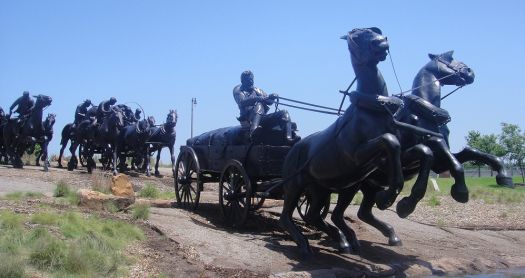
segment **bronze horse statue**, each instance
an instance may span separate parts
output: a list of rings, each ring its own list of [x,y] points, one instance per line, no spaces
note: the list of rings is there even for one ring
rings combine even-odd
[[[35,143],[43,143],[45,140],[45,132],[42,124],[43,114],[43,110],[52,103],[52,98],[45,95],[37,95],[35,104],[32,109],[28,118],[20,121],[13,119],[8,119],[7,123],[3,126],[3,133],[4,145],[11,160],[14,168],[23,168],[23,164],[21,157],[24,151],[30,146]],[[44,171],[48,171],[48,163],[44,163]],[[47,153],[47,145],[45,145],[46,150],[42,149],[42,151]]]
[[[153,152],[157,151],[157,154],[155,168],[155,175],[157,176],[161,175],[158,169],[162,148],[168,147],[170,153],[170,157],[172,164],[172,171],[174,175],[174,167],[175,161],[174,150],[174,146],[176,139],[176,132],[175,128],[178,119],[177,110],[170,110],[166,117],[166,122],[160,126],[153,129],[151,137],[148,140],[147,145],[146,172],[149,177],[150,173],[149,164],[150,157]]]
[[[402,188],[404,182],[401,161],[401,144],[395,135],[399,129],[394,123],[393,115],[403,104],[400,99],[388,96],[387,87],[377,64],[387,58],[389,44],[378,28],[353,29],[346,37],[357,82],[357,92],[352,92],[352,103],[342,116],[326,129],[308,136],[294,145],[286,157],[283,166],[283,176],[284,204],[280,224],[292,237],[299,247],[301,254],[308,257],[313,254],[306,238],[292,221],[292,214],[302,193],[306,191],[311,194],[311,206],[308,214],[312,223],[338,241],[341,249],[351,251],[347,238],[356,238],[350,229],[338,229],[328,224],[319,217],[322,205],[332,192],[343,194],[352,186],[357,186],[370,174],[380,168],[385,169],[388,188],[375,194],[375,204],[383,210],[392,204]]]
[[[410,180],[418,174],[417,180],[412,188],[410,196],[405,197],[398,202],[396,210],[399,216],[403,218],[412,213],[416,205],[425,195],[429,166],[436,172],[441,172],[445,169],[452,169],[456,182],[452,189],[451,194],[457,201],[464,202],[468,201],[468,191],[465,184],[462,167],[450,153],[443,143],[446,137],[439,133],[442,128],[450,119],[448,112],[419,97],[412,95],[402,96],[405,104],[396,116],[396,119],[402,122],[420,127],[435,133],[430,136],[420,136],[411,130],[405,130],[401,129],[398,135],[403,150],[410,146],[419,146],[419,156],[426,155],[425,159],[406,162],[408,152],[404,151],[402,159],[404,180]],[[422,90],[436,92],[428,95],[433,97],[439,101],[441,96],[435,97],[442,85],[466,86],[474,81],[474,72],[463,63],[453,60],[451,51],[440,55],[430,55],[431,61],[424,66],[415,77],[412,91],[418,92]],[[392,226],[376,218],[372,213],[375,195],[386,182],[386,174],[379,169],[366,178],[359,187],[349,188],[344,194],[340,194],[332,218],[344,211],[359,189],[364,194],[358,212],[359,219],[379,230],[387,238],[390,245],[402,245],[401,241]],[[356,238],[351,238],[350,242],[356,243],[356,252],[360,248]],[[332,219],[334,223],[341,220]]]
[[[53,132],[53,127],[55,123],[56,115],[52,113],[49,113],[45,120],[44,120],[42,124],[44,129],[44,140],[45,141],[36,143],[39,144],[41,148],[41,152],[36,155],[35,164],[36,166],[40,166],[40,161],[44,161],[44,163],[47,163],[49,168],[49,163],[47,149],[50,141],[52,140],[54,131]]]
[[[453,50],[439,55],[428,54],[431,60],[419,71],[415,78],[413,83],[412,96],[417,97],[439,109],[441,106],[441,89],[442,85],[450,85],[463,86],[473,82],[475,76],[473,71],[463,63],[453,59]],[[439,131],[444,135],[444,143],[439,143],[440,151],[433,150],[436,152],[436,159],[434,165],[433,170],[438,173],[448,170],[457,182],[464,179],[464,175],[462,169],[458,166],[468,161],[478,161],[490,166],[493,170],[497,172],[496,181],[498,185],[513,186],[512,178],[507,173],[503,161],[499,158],[493,155],[485,153],[470,147],[465,147],[462,151],[452,154],[450,153],[448,140],[449,130],[446,124],[442,124]],[[449,159],[449,163],[445,162]]]
[[[93,169],[96,165],[93,156],[97,148],[103,151],[103,155],[109,154],[111,156],[112,168],[115,175],[117,173],[116,168],[117,155],[115,145],[116,147],[119,132],[124,127],[124,115],[123,111],[117,108],[113,108],[109,114],[103,120],[101,124],[98,124],[96,118],[91,116],[87,119],[82,121],[77,127],[74,133],[75,137],[70,146],[71,158],[68,164],[68,170],[71,171],[76,168],[76,164],[78,160],[75,154],[79,145],[83,145],[82,156],[87,158],[86,165],[88,173],[91,173]]]
[[[137,162],[141,161],[146,163],[145,167],[149,168],[149,161],[143,159],[147,156],[146,152],[147,150],[146,143],[153,134],[154,128],[154,117],[149,117],[133,124],[127,125],[121,130],[117,142],[117,152],[119,156],[119,171],[123,173],[126,169],[126,157],[132,157],[132,169],[136,166]]]

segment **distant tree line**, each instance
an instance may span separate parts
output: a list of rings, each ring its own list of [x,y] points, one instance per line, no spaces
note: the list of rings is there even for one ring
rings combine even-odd
[[[468,146],[493,155],[503,158],[508,166],[518,168],[522,177],[523,182],[525,182],[525,134],[518,125],[506,123],[501,123],[501,133],[496,135],[497,134],[482,135],[479,131],[471,130],[465,138]],[[472,163],[478,166],[478,172],[482,164],[477,163]]]

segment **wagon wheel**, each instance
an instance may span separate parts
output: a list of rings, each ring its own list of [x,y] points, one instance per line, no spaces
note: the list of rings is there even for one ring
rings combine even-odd
[[[195,210],[198,207],[200,195],[200,190],[202,187],[202,183],[199,172],[200,168],[195,154],[191,148],[183,148],[178,156],[175,167],[176,171],[175,170],[174,184],[176,197],[178,206],[183,208]]]
[[[264,203],[266,199],[265,197],[262,197],[254,195],[251,199],[251,205],[250,209],[253,210],[257,210],[261,208]]]
[[[302,219],[306,222],[308,222],[306,218],[307,213],[310,208],[311,198],[309,193],[307,189],[306,191],[302,193],[296,206],[299,214]],[[322,219],[325,219],[329,211],[330,201],[330,194],[327,199],[324,202],[323,206],[321,210],[321,215]]]
[[[222,172],[219,183],[219,201],[221,208],[221,210],[227,224],[234,227],[239,227],[243,225],[246,219],[251,206],[252,197],[252,188],[250,180],[246,172],[241,163],[235,160],[232,160],[227,163]]]
[[[250,210],[254,211],[260,209],[264,203],[266,199],[267,198],[257,194],[256,195],[257,189],[257,181],[252,179],[251,181],[252,189],[252,196],[250,206]]]

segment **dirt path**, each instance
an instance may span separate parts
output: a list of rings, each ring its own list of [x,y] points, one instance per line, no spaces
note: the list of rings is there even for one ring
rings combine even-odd
[[[224,227],[216,199],[217,192],[208,188],[202,195],[201,205],[195,213],[175,208],[169,209],[153,208],[149,224],[156,228],[175,244],[170,249],[175,249],[174,254],[207,270],[219,270],[223,272],[209,272],[211,277],[218,273],[239,274],[236,276],[271,275],[278,277],[290,277],[290,271],[315,271],[327,274],[339,274],[343,276],[365,274],[371,276],[393,275],[402,276],[422,276],[434,274],[451,274],[491,272],[498,269],[525,267],[525,232],[521,228],[524,223],[515,223],[520,230],[491,231],[491,227],[500,230],[493,220],[485,221],[493,226],[484,225],[485,230],[461,229],[421,223],[416,213],[415,218],[401,219],[392,211],[374,211],[377,217],[392,225],[403,242],[403,246],[393,247],[386,245],[387,239],[373,228],[356,219],[357,206],[351,206],[346,214],[362,245],[362,252],[360,256],[339,254],[330,240],[323,234],[307,227],[300,221],[298,221],[317,253],[314,260],[303,262],[297,257],[297,249],[289,236],[280,229],[277,221],[280,211],[279,202],[273,202],[275,206],[261,209],[252,215],[243,229],[237,231]],[[0,195],[14,191],[36,191],[50,194],[54,187],[53,183],[61,179],[65,179],[76,187],[89,187],[95,177],[76,171],[72,173],[57,168],[46,174],[35,168],[16,170],[0,166]],[[131,178],[135,187],[140,188],[146,183],[156,184],[161,190],[171,190],[172,177],[150,178],[140,176]],[[467,203],[465,209],[472,209],[475,213],[484,214],[483,207],[469,208]],[[426,209],[419,206],[416,211]],[[475,207],[480,204],[472,203]]]

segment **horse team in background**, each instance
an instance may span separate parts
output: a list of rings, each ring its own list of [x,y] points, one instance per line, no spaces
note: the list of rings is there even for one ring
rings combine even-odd
[[[165,123],[156,126],[154,117],[150,116],[141,120],[142,109],[138,109],[134,111],[128,106],[124,104],[116,104],[116,99],[112,97],[96,106],[92,105],[91,100],[86,100],[77,106],[74,117],[74,122],[65,125],[61,133],[61,147],[58,159],[58,167],[62,168],[63,153],[69,141],[70,145],[71,157],[67,166],[69,171],[77,168],[79,161],[90,173],[96,166],[94,155],[99,154],[103,169],[111,169],[114,174],[128,170],[126,161],[131,157],[131,168],[141,170],[150,175],[150,159],[154,151],[158,152],[155,168],[155,175],[161,175],[158,169],[161,151],[165,146],[170,150],[172,166],[174,162],[174,147],[176,136],[175,128],[177,121],[177,114],[175,110],[170,110]],[[35,102],[27,91],[11,105],[8,115],[0,107],[0,134],[3,139],[0,143],[0,162],[4,164],[11,164],[16,168],[23,168],[22,156],[25,152],[29,154],[33,153],[38,145],[41,151],[36,154],[36,165],[40,166],[40,161],[44,161],[44,171],[50,166],[47,148],[53,137],[53,126],[55,122],[56,115],[51,113],[42,121],[44,109],[51,105],[52,100],[50,96],[40,95],[34,96]],[[13,112],[18,113],[16,117],[12,116]]]
[[[389,245],[400,245],[401,241],[390,225],[379,220],[371,213],[374,203],[380,210],[392,206],[402,189],[406,180],[417,177],[410,194],[399,201],[395,210],[400,217],[407,217],[424,196],[430,171],[438,172],[449,171],[454,180],[450,195],[458,202],[467,202],[469,197],[462,166],[465,161],[477,161],[485,163],[497,172],[496,180],[499,185],[512,185],[512,180],[499,158],[468,147],[456,154],[449,150],[447,124],[451,119],[447,111],[441,108],[441,87],[445,85],[466,86],[474,81],[474,72],[464,63],[454,60],[452,51],[429,56],[431,60],[416,74],[411,94],[391,96],[377,66],[389,53],[389,43],[378,28],[353,29],[344,38],[347,43],[357,83],[356,91],[348,94],[352,103],[341,117],[324,130],[293,142],[284,162],[282,174],[283,178],[284,203],[280,223],[298,245],[302,255],[311,256],[312,252],[307,239],[293,221],[292,215],[302,194],[309,193],[311,202],[305,220],[310,224],[325,232],[338,243],[340,250],[347,252],[359,252],[360,246],[355,233],[344,220],[344,212],[357,192],[362,191],[363,197],[358,214],[359,218],[376,228],[387,237]],[[66,168],[72,172],[81,163],[90,173],[96,166],[95,155],[99,156],[102,167],[116,173],[126,171],[130,160],[131,169],[139,169],[150,175],[150,157],[157,150],[157,155],[154,174],[159,175],[159,161],[162,148],[169,148],[173,172],[175,163],[174,148],[176,136],[177,112],[170,109],[163,124],[156,125],[153,116],[141,118],[142,110],[134,110],[112,97],[96,106],[87,99],[76,107],[73,123],[66,124],[61,133],[61,147],[57,166],[62,167],[63,153],[69,141],[71,157]],[[51,104],[52,98],[41,94],[31,98],[27,91],[12,104],[7,115],[0,107],[0,132],[3,138],[0,144],[0,161],[11,164],[16,168],[23,168],[21,156],[39,145],[42,151],[37,160],[44,161],[44,170],[49,168],[47,147],[53,136],[54,114],[49,114],[43,122],[43,110]],[[333,192],[338,194],[337,203],[331,217],[333,225],[326,222],[321,212],[323,205]],[[14,106],[19,116],[12,117]]]
[[[98,154],[103,169],[111,169],[114,174],[128,170],[126,161],[130,158],[131,169],[138,169],[146,172],[150,176],[150,159],[153,151],[158,151],[157,161],[155,167],[155,174],[159,176],[158,165],[160,158],[160,152],[163,147],[168,147],[173,158],[173,150],[176,137],[175,129],[177,114],[175,110],[170,110],[166,122],[159,126],[155,126],[155,118],[151,116],[141,119],[142,110],[138,109],[134,111],[128,106],[124,104],[116,104],[116,99],[112,97],[108,100],[102,102],[97,106],[92,106],[91,101],[87,100],[77,106],[73,123],[66,124],[62,130],[61,147],[58,162],[58,167],[63,167],[62,162],[63,153],[69,141],[71,142],[70,147],[71,157],[66,168],[71,171],[77,168],[79,161],[90,173],[96,166],[94,155]]]

